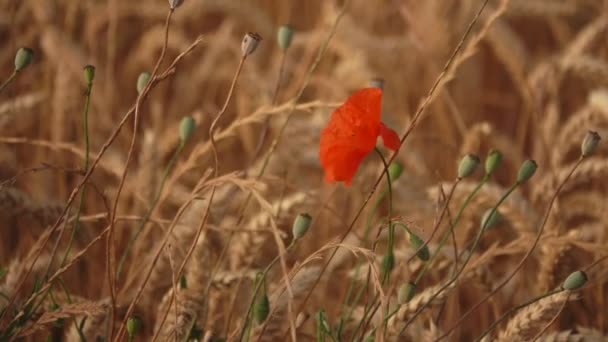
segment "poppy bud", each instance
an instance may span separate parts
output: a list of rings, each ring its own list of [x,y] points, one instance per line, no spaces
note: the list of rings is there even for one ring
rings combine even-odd
[[[84,67],[84,76],[87,83],[88,84],[92,84],[93,81],[95,76],[95,67],[92,65],[88,65]]]
[[[25,47],[19,49],[16,54],[14,63],[15,65],[15,72],[18,72],[22,70],[26,67],[32,62],[33,56],[33,50],[29,48]]]
[[[416,291],[416,286],[413,282],[408,282],[402,285],[401,285],[398,291],[398,303],[402,305],[409,302],[414,296]]]
[[[480,163],[480,159],[476,155],[470,154],[466,154],[462,159],[459,165],[458,170],[458,178],[460,179],[465,178],[473,174]]]
[[[186,289],[188,288],[187,279],[185,275],[182,275],[180,278],[180,288],[182,289]]]
[[[172,10],[178,7],[182,4],[184,0],[169,0],[170,7]]]
[[[430,253],[428,247],[428,245],[425,245],[423,240],[415,234],[411,232],[409,232],[409,240],[411,245],[413,249],[417,251],[419,249],[424,245],[425,246],[417,253],[418,258],[423,261],[428,261],[430,258]]]
[[[194,132],[196,128],[196,123],[194,119],[190,116],[187,116],[182,119],[180,126],[180,140],[181,144],[185,144],[190,138]]]
[[[370,80],[370,87],[375,88],[379,88],[382,90],[384,90],[384,86],[385,80],[382,78],[372,78],[374,79]]]
[[[517,177],[517,182],[521,184],[525,182],[531,178],[534,174],[537,168],[537,163],[533,160],[528,160],[524,161],[519,170]]]
[[[134,336],[138,335],[141,330],[142,322],[140,318],[136,316],[130,316],[127,322],[127,331],[130,338],[134,337]]]
[[[302,238],[306,233],[308,231],[312,221],[312,219],[310,215],[306,213],[300,213],[295,219],[292,228],[293,239],[296,240]]]
[[[489,175],[493,173],[500,165],[503,157],[501,152],[493,149],[489,153],[486,159],[485,164],[485,171],[487,175]]]
[[[260,35],[256,33],[248,32],[243,38],[241,45],[242,57],[246,57],[253,53],[256,49],[262,39]]]
[[[262,324],[266,319],[270,311],[270,305],[269,298],[265,292],[260,294],[256,300],[254,304],[253,310],[253,314],[255,319],[258,324]]]
[[[141,94],[149,81],[151,77],[151,74],[148,72],[142,72],[139,76],[137,80],[137,90],[139,94]]]
[[[481,229],[489,229],[495,226],[502,220],[502,216],[499,211],[494,209],[495,208],[491,208],[487,210],[486,210],[482,217],[481,222]]]
[[[401,175],[403,170],[403,165],[397,162],[393,162],[393,163],[389,165],[388,169],[389,177],[391,181],[392,182],[396,181]]]
[[[575,290],[580,288],[586,283],[588,279],[586,273],[582,271],[579,270],[572,273],[567,277],[562,286],[563,289],[568,290]]]
[[[318,313],[316,318],[317,320],[317,325],[318,333],[323,334],[323,335],[329,332],[331,328],[330,327],[327,321],[327,317],[326,313],[322,308]],[[317,341],[322,340],[324,339],[322,337],[321,339],[317,339]]]
[[[588,131],[583,140],[581,146],[581,154],[584,158],[585,157],[589,156],[594,153],[598,144],[601,139],[600,135],[596,132],[592,131]]]
[[[278,44],[281,49],[285,50],[289,48],[293,39],[294,31],[293,27],[289,25],[283,25],[278,29],[277,34],[277,38]]]

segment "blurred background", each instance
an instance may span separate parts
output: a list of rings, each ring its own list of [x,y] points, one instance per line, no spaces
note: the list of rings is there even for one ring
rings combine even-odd
[[[179,290],[185,304],[169,313],[200,329],[203,335],[234,339],[243,321],[256,271],[270,263],[279,250],[271,222],[276,223],[284,244],[289,244],[292,220],[298,212],[308,212],[316,218],[311,231],[286,258],[289,269],[309,257],[344,233],[381,171],[377,156],[366,157],[351,187],[325,183],[318,157],[319,135],[335,107],[376,78],[384,79],[383,121],[402,135],[484,2],[480,0],[350,0],[343,16],[339,16],[345,1],[233,0],[185,0],[172,16],[163,70],[201,34],[202,42],[180,62],[174,73],[151,91],[142,107],[134,153],[119,202],[116,232],[117,259],[124,251],[145,212],[154,207],[151,222],[129,252],[124,278],[118,278],[118,323],[122,320],[138,284],[179,208],[192,201],[170,238],[171,252],[166,248],[136,309],[145,322],[142,341],[153,336],[162,298],[172,291],[172,271],[183,260],[209,204],[209,189],[193,201],[190,194],[197,184],[221,184],[209,212],[209,220],[185,273],[189,284],[215,284],[209,292]],[[392,214],[407,222],[422,238],[429,238],[443,203],[440,188],[446,193],[456,176],[458,160],[468,152],[484,158],[491,148],[504,153],[504,164],[465,212],[454,242],[462,247],[475,236],[481,216],[510,187],[523,160],[534,159],[539,164],[538,173],[503,204],[501,228],[485,234],[465,277],[444,299],[443,318],[435,320],[437,307],[422,315],[400,340],[432,341],[457,322],[461,314],[489,292],[530,248],[553,193],[580,154],[580,144],[588,129],[605,136],[608,123],[608,1],[598,0],[490,0],[453,63],[395,160],[405,167],[394,187]],[[100,0],[5,0],[0,3],[0,77],[6,80],[14,69],[15,52],[24,45],[34,50],[34,61],[0,95],[0,197],[1,233],[0,263],[7,272],[2,289],[9,297],[32,254],[32,247],[58,218],[68,197],[81,178],[84,150],[83,110],[86,92],[83,68],[87,63],[96,67],[89,117],[91,152],[95,156],[138,97],[136,85],[140,72],[151,72],[162,49],[168,1]],[[584,161],[558,196],[538,246],[513,280],[465,321],[448,340],[472,340],[509,308],[558,286],[570,272],[587,267],[606,254],[606,199],[608,167],[605,144],[601,144],[596,155]],[[135,126],[129,119],[91,177],[82,212],[82,223],[72,251],[68,246],[69,230],[47,245],[34,272],[57,268],[59,261],[52,258],[53,245],[71,257],[104,231],[125,164]],[[597,341],[606,339],[606,264],[589,270],[590,284],[566,308],[546,334],[546,341]],[[100,336],[107,314],[109,290],[105,276],[106,245],[102,242],[93,245],[63,276],[66,291],[96,307],[95,314],[77,310],[79,317],[90,317],[84,331],[89,338]],[[292,317],[307,317],[325,308],[332,322],[338,322],[357,258],[346,255],[333,262],[301,312]],[[257,51],[246,60],[229,104],[216,130],[220,177],[212,178],[213,158],[208,129],[226,99],[241,56],[241,38],[249,30],[263,37]],[[158,204],[153,201],[165,168],[179,144],[178,127],[183,116],[193,116],[198,128],[171,171]],[[68,318],[61,327],[33,321],[24,325],[38,331],[34,340],[51,334],[58,340],[80,340]],[[450,246],[420,286],[420,292],[447,279],[453,254]],[[396,288],[419,272],[421,265],[401,257],[386,296],[396,296]],[[287,340],[289,315],[275,315],[261,340]],[[368,217],[387,215],[385,203],[376,213],[365,210],[346,243],[367,248],[362,239]],[[480,170],[455,191],[449,207],[453,217],[482,175]],[[282,50],[277,44],[277,29],[287,23],[295,30],[292,46]],[[314,316],[297,324],[298,339],[314,341],[315,323]],[[277,266],[272,271],[268,295],[281,286],[282,269]],[[256,178],[274,138],[280,138],[262,178]],[[396,248],[406,256],[414,252],[400,230]],[[249,190],[264,198],[242,209]],[[346,321],[343,339],[352,340],[356,325]],[[323,44],[329,43],[314,71],[309,72]],[[258,152],[258,140],[267,126],[268,135]],[[557,313],[537,308],[546,321]],[[531,337],[544,325],[535,321]],[[177,320],[168,329],[179,330]],[[355,315],[362,309],[353,304]]]

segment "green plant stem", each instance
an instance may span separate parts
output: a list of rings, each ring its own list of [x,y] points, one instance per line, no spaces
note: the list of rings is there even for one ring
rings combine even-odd
[[[13,71],[13,72],[0,86],[0,93],[15,79],[18,73],[17,71]]]
[[[451,231],[455,229],[459,222],[465,209],[467,208],[471,201],[488,181],[490,176],[487,173],[483,178],[477,185],[474,189],[467,197],[464,202],[459,209],[458,213],[453,222],[450,222],[450,230],[446,231],[443,236],[440,242],[435,251],[431,256],[428,262],[425,263],[422,270],[418,274],[414,282],[414,285],[418,285],[423,276],[424,276],[436,258],[447,241],[449,237]],[[454,268],[451,277],[453,277],[455,273],[456,268]]]
[[[387,181],[388,189],[388,215],[387,213],[388,228],[389,234],[388,232],[387,255],[394,255],[394,241],[395,229],[391,223],[392,209],[392,185],[389,172],[388,171],[388,164],[385,159],[380,150],[376,147],[374,150],[381,160],[383,165],[385,176]],[[390,270],[386,270],[382,280],[383,286],[390,278],[390,274],[392,270],[391,268]]]
[[[115,278],[118,280],[122,271],[127,258],[130,251],[133,247],[135,242],[140,235],[151,216],[160,198],[167,179],[178,158],[184,147],[184,142],[180,140],[181,141],[163,172],[160,184],[148,209],[142,218],[138,227],[134,234],[129,241],[122,255],[117,267]]]
[[[260,281],[257,281],[253,293],[247,312],[245,316],[245,322],[241,331],[238,341],[242,341],[247,331],[249,331],[249,325],[251,321],[251,313],[258,293],[261,287],[265,282],[264,280],[267,274],[270,270],[280,259],[280,255],[277,255],[267,266],[263,271],[261,277]],[[286,248],[287,253],[295,244],[297,240],[293,240]]]
[[[501,322],[507,317],[511,314],[525,307],[543,299],[550,296],[558,293],[564,291],[562,288],[556,290],[548,292],[532,299],[528,301],[518,305],[511,308],[505,312],[486,329],[475,341],[478,342],[480,341],[487,335]]]
[[[88,122],[88,115],[90,106],[90,102],[93,84],[89,83],[87,86],[85,105],[83,115],[84,126],[85,142],[85,157],[83,171],[85,174],[88,170],[90,161],[90,144]],[[63,267],[66,261],[80,226],[80,219],[84,204],[87,186],[87,184],[85,183],[80,194],[78,209],[76,213],[74,226],[63,257],[62,258],[59,267]]]
[[[449,281],[445,284],[435,293],[431,297],[425,304],[418,309],[406,323],[399,333],[399,336],[401,336],[405,330],[418,316],[433,301],[438,295],[455,282],[466,267],[472,256],[474,251],[478,244],[489,220],[486,220],[482,226],[479,230],[474,241],[473,245],[466,258],[462,266],[455,275],[451,277]],[[513,191],[519,187],[520,183],[516,181],[503,195],[492,209],[492,211],[490,215],[494,215],[498,208],[507,198]]]

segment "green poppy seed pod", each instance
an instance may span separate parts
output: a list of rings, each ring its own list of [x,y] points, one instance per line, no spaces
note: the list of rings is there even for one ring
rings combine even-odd
[[[312,217],[306,213],[301,213],[297,215],[294,221],[292,228],[293,239],[296,240],[302,238],[308,231],[312,221]]]
[[[22,70],[26,67],[32,62],[33,58],[33,50],[29,48],[25,47],[23,47],[18,50],[16,54],[14,64],[15,62],[15,71],[18,72]]]
[[[182,144],[185,144],[191,137],[195,131],[196,127],[196,122],[191,116],[187,116],[182,119],[182,120],[180,124],[179,135],[180,133],[180,140]]]
[[[582,271],[579,270],[572,273],[567,277],[562,286],[563,289],[568,290],[575,290],[580,288],[586,283],[588,279],[586,273]]]
[[[290,47],[294,34],[294,30],[292,26],[288,25],[283,25],[278,29],[277,34],[277,41],[280,48],[284,50],[288,49]]]
[[[392,182],[396,181],[401,175],[403,170],[403,165],[397,162],[394,162],[389,165],[388,170],[389,177],[391,181]]]
[[[384,278],[387,274],[389,274],[394,269],[395,263],[395,258],[393,253],[389,252],[383,257],[382,264],[382,274]]]
[[[596,148],[599,143],[601,139],[600,135],[596,132],[592,131],[588,131],[583,140],[581,146],[581,154],[584,158],[591,155],[595,152]]]
[[[486,159],[485,164],[485,171],[487,175],[489,175],[493,173],[500,165],[502,161],[503,157],[501,152],[493,149],[489,153]]]
[[[517,182],[519,183],[523,183],[530,179],[534,174],[537,168],[537,163],[533,160],[525,160],[521,166],[518,173],[517,178]]]
[[[466,154],[461,160],[458,169],[458,178],[462,179],[468,177],[474,173],[480,163],[479,157],[473,154]]]
[[[416,286],[413,282],[408,282],[402,285],[401,285],[398,291],[398,303],[402,305],[409,302],[414,296],[416,292]]]
[[[428,248],[428,245],[425,245],[423,240],[418,236],[417,235],[410,232],[409,233],[409,240],[411,245],[413,249],[417,251],[419,249],[424,245],[425,246],[417,253],[418,258],[423,261],[428,261],[430,258],[430,252]]]
[[[140,318],[136,316],[130,316],[127,322],[127,331],[129,335],[129,336],[133,337],[137,335],[138,335],[141,330],[142,324],[142,322]]]
[[[494,208],[489,208],[491,209],[486,210],[482,217],[480,225],[481,225],[481,229],[489,229],[497,225],[502,220],[502,216],[498,210],[494,210]]]
[[[268,296],[264,293],[259,295],[254,304],[253,310],[253,314],[255,319],[258,324],[262,324],[266,319],[270,311],[270,304]]]
[[[180,288],[182,289],[186,289],[188,288],[187,279],[185,275],[182,275],[180,278]]]
[[[139,76],[137,80],[137,90],[139,94],[141,94],[148,83],[151,77],[151,74],[148,72],[142,72]]]
[[[247,32],[249,33],[246,33],[242,40],[241,46],[242,56],[246,57],[253,53],[257,48],[259,44],[262,39],[260,35],[256,33],[251,32]]]
[[[88,84],[92,84],[95,76],[95,67],[92,65],[88,65],[84,67],[84,76],[87,83]]]
[[[182,4],[184,0],[169,0],[169,3],[170,7],[172,10],[178,7]]]
[[[370,80],[370,87],[374,88],[378,88],[382,90],[384,90],[384,88],[385,80],[381,78],[374,78]]]

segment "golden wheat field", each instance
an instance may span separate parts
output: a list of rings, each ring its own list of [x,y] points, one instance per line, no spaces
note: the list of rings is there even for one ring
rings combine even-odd
[[[608,130],[608,1],[602,0],[119,0],[3,0],[0,9],[0,341],[608,341],[608,149],[601,139]]]

